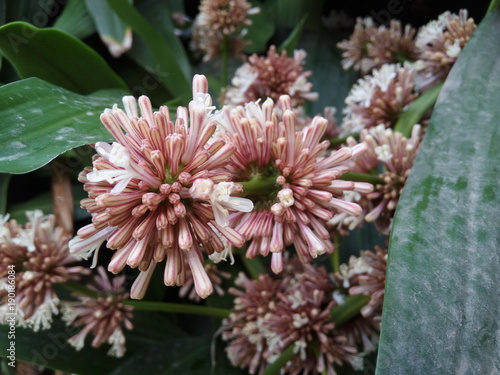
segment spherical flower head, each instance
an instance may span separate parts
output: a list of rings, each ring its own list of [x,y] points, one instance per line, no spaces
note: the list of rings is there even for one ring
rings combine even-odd
[[[365,216],[366,221],[374,221],[378,230],[385,235],[389,233],[392,221],[397,204],[418,152],[421,140],[421,129],[419,125],[415,125],[410,138],[406,138],[400,133],[387,128],[382,124],[361,133],[360,140],[367,145],[367,151],[355,159],[350,167],[354,172],[369,173],[378,169],[379,162],[383,167],[383,172],[379,173],[380,183],[375,185],[375,191],[365,195],[368,201],[368,211]],[[358,143],[350,137],[347,142],[352,146]]]
[[[243,56],[243,50],[250,43],[243,40],[246,31],[245,27],[252,24],[249,16],[259,13],[259,8],[252,8],[250,3],[245,0],[203,0],[200,5],[199,9],[199,13],[194,22],[192,34],[192,49],[199,50],[204,53],[204,60],[207,61],[221,54],[225,47],[231,56],[239,57]]]
[[[386,274],[388,251],[379,246],[375,246],[374,251],[363,251],[360,258],[369,267],[363,272],[359,272],[356,282],[350,287],[349,292],[352,295],[363,294],[371,297],[369,303],[361,309],[361,313],[364,317],[368,317],[380,314],[384,297]]]
[[[98,155],[94,157],[92,168],[86,168],[79,177],[90,197],[81,201],[81,205],[92,214],[92,223],[80,229],[77,237],[70,241],[70,252],[87,257],[97,250],[106,239],[107,247],[115,250],[107,270],[117,274],[127,265],[141,271],[131,290],[131,298],[142,298],[157,263],[166,261],[164,281],[166,285],[182,285],[186,278],[186,267],[190,268],[197,292],[203,299],[212,292],[213,288],[203,266],[202,250],[208,254],[223,252],[227,247],[224,240],[237,247],[242,246],[245,240],[243,236],[227,225],[229,213],[235,210],[250,211],[254,205],[248,199],[232,196],[242,191],[240,186],[228,181],[233,176],[227,166],[230,156],[235,152],[235,145],[222,139],[212,140],[216,126],[214,122],[216,118],[208,91],[208,85],[205,76],[196,75],[193,80],[193,98],[188,108],[178,107],[176,122],[171,121],[168,107],[162,107],[154,113],[149,99],[143,95],[138,101],[141,114],[139,118],[136,100],[130,96],[123,99],[125,111],[118,108],[108,109],[101,115],[101,121],[116,140],[112,145],[100,141],[94,145]]]
[[[105,343],[112,344],[108,354],[117,357],[122,357],[125,352],[125,337],[123,333],[123,328],[130,330],[132,329],[133,307],[122,304],[124,300],[128,299],[129,294],[124,292],[124,276],[115,277],[110,280],[104,268],[100,266],[97,270],[98,274],[94,276],[94,283],[89,287],[100,294],[99,298],[79,297],[77,302],[65,302],[63,305],[63,319],[67,324],[82,328],[80,332],[68,340],[69,344],[73,346],[77,350],[81,350],[85,343],[85,339],[90,332],[94,337],[91,344],[95,349]]]
[[[254,202],[256,208],[251,212],[231,213],[229,223],[250,242],[246,256],[252,258],[259,254],[265,256],[272,254],[271,266],[274,272],[279,273],[283,266],[282,254],[286,246],[293,243],[301,261],[306,262],[324,253],[331,253],[334,249],[325,223],[337,212],[341,211],[356,215],[362,210],[358,204],[339,199],[345,191],[355,190],[356,186],[354,182],[336,180],[343,174],[349,171],[346,163],[352,156],[363,152],[364,146],[359,144],[353,148],[343,148],[325,155],[330,142],[321,140],[327,126],[327,120],[318,116],[300,131],[296,131],[297,123],[297,115],[292,111],[291,98],[283,95],[280,99],[283,116],[279,117],[274,113],[274,102],[268,98],[263,104],[249,103],[246,107],[224,108],[224,115],[220,119],[221,137],[237,145],[229,166],[236,180],[243,184],[244,194]]]
[[[232,105],[243,105],[247,103],[270,98],[278,102],[281,95],[286,95],[290,96],[293,109],[299,109],[305,101],[312,101],[318,98],[317,93],[311,92],[312,84],[306,80],[313,73],[310,71],[304,71],[303,66],[306,55],[305,51],[301,50],[296,50],[293,57],[288,57],[285,50],[277,54],[275,46],[271,46],[267,53],[267,56],[260,57],[255,54],[249,57],[248,62],[238,68],[232,81],[232,85],[225,93],[222,102]]]
[[[358,361],[356,347],[348,345],[344,336],[338,334],[335,325],[332,321],[330,313],[336,302],[331,297],[334,290],[334,285],[323,267],[314,267],[310,265],[304,265],[301,269],[293,266],[292,273],[286,283],[286,290],[277,295],[274,309],[268,312],[263,321],[268,340],[267,359],[270,364],[289,346],[293,347],[294,357],[281,369],[290,374],[315,373],[334,373],[334,365],[341,366],[346,362],[356,365]]]
[[[250,374],[261,374],[266,366],[266,360],[264,354],[267,348],[266,337],[261,323],[266,313],[274,308],[274,301],[277,293],[283,289],[284,285],[281,280],[274,279],[267,275],[261,274],[257,280],[250,280],[241,272],[234,283],[240,288],[232,288],[228,291],[235,296],[233,309],[228,319],[223,320],[223,329],[222,338],[229,343],[226,348],[227,355],[232,364],[241,368],[248,369]]]
[[[370,128],[383,123],[388,129],[394,127],[404,109],[417,98],[418,94],[416,90],[414,81],[416,72],[411,66],[402,66],[398,64],[387,64],[378,69],[373,70],[372,75],[368,75],[360,79],[353,87],[345,100],[346,106],[344,109],[345,116],[341,126],[342,130],[340,135],[343,137],[359,133],[364,129]]]
[[[53,315],[58,313],[59,300],[53,285],[73,280],[79,280],[81,276],[89,273],[85,268],[73,265],[79,259],[68,252],[68,237],[62,228],[55,226],[55,219],[53,215],[44,216],[40,210],[26,212],[29,221],[23,226],[19,225],[15,220],[8,221],[8,216],[0,219],[0,283],[2,287],[0,291],[0,299],[2,306],[0,321],[4,321],[11,313],[18,313],[18,322],[32,327],[34,331],[50,328]],[[9,292],[15,292],[16,306],[8,303]],[[15,285],[11,282],[13,274],[15,279]]]
[[[418,65],[420,70],[418,77],[418,84],[421,89],[425,90],[444,80],[450,71],[458,56],[470,38],[476,27],[474,20],[468,17],[468,11],[462,8],[458,15],[451,13],[448,11],[440,15],[437,20],[433,20],[426,25],[421,27],[416,38],[416,45],[418,53]]]
[[[376,27],[372,18],[368,17],[366,19],[358,18],[352,35],[349,40],[345,40],[337,44],[337,47],[343,51],[342,56],[342,66],[346,70],[352,67],[356,70],[360,70],[363,75],[370,73],[375,68],[379,68],[385,64],[390,64],[407,61],[415,61],[417,54],[414,38],[416,33],[415,29],[408,25],[403,28],[400,21],[396,20],[391,20],[389,27],[384,26]]]
[[[251,374],[263,372],[268,364],[273,362],[287,347],[292,346],[294,356],[281,370],[287,373],[293,374],[306,373],[333,373],[333,365],[341,365],[345,362],[356,362],[356,348],[345,344],[346,338],[338,335],[330,316],[330,310],[336,303],[330,296],[334,289],[334,285],[323,267],[316,268],[310,265],[303,265],[296,258],[285,265],[285,271],[279,279],[272,279],[267,275],[261,275],[258,280],[251,281],[241,275],[236,283],[242,290],[234,288],[229,291],[236,296],[234,309],[229,319],[224,322],[223,338],[229,342],[226,350],[232,363],[248,370]]]
[[[352,68],[355,70],[360,70],[364,74],[368,73],[375,65],[374,59],[368,55],[368,47],[372,40],[372,36],[377,33],[377,29],[372,18],[370,16],[365,18],[357,18],[354,30],[349,40],[344,40],[338,43],[337,47],[342,50],[342,65],[345,70]]]

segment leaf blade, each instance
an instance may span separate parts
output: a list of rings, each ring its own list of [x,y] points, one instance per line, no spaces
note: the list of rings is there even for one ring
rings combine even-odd
[[[120,103],[121,97],[127,93],[121,90],[108,90],[97,92],[88,96],[79,95],[36,78],[30,78],[0,87],[0,115],[4,121],[0,131],[0,173],[25,173],[36,169],[46,164],[60,154],[73,148],[98,141],[111,141],[112,137],[100,123],[99,116],[103,109],[111,106],[115,103]]]
[[[500,11],[496,10],[485,18],[468,43],[451,72],[441,92],[432,117],[429,129],[398,206],[390,244],[386,290],[377,370],[377,374],[396,373],[452,374],[459,373],[497,373],[500,369],[500,345],[496,339],[499,333],[500,303],[495,297],[500,286],[499,266],[500,228],[497,217],[500,195],[495,191],[500,173],[500,131],[497,120],[500,113],[497,103],[500,91],[500,49],[495,37],[500,31]],[[470,124],[481,124],[472,129]]]
[[[161,78],[160,82],[164,87],[172,93],[176,93],[186,101],[191,100],[190,71],[190,65],[180,42],[173,32],[160,34],[136,9],[125,0],[108,0],[109,5],[124,22],[131,26],[134,32],[139,35],[150,54],[153,66],[149,67],[157,76]],[[168,25],[169,20],[165,20],[165,24]]]
[[[21,78],[37,77],[72,91],[82,94],[88,94],[101,89],[116,88],[127,89],[126,83],[110,68],[102,57],[78,39],[57,29],[41,29],[24,22],[14,22],[0,27],[0,51],[13,65]]]

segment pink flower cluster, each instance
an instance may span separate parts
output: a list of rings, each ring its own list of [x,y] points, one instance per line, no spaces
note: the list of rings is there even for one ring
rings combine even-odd
[[[273,110],[275,104],[270,98],[262,104],[249,102],[245,107],[224,107],[222,111],[214,111],[206,78],[196,74],[193,80],[193,99],[187,108],[178,107],[176,121],[171,120],[169,108],[163,106],[155,113],[147,96],[139,97],[140,116],[135,98],[123,97],[125,111],[115,106],[101,114],[101,121],[116,140],[113,144],[98,142],[92,168],[86,168],[79,177],[89,195],[80,204],[92,214],[92,223],[80,229],[77,236],[70,243],[70,252],[86,257],[97,251],[105,240],[114,253],[107,270],[118,274],[126,265],[141,270],[131,289],[131,298],[142,298],[157,263],[165,262],[164,281],[165,285],[184,285],[187,275],[192,276],[197,294],[204,298],[214,290],[204,266],[203,252],[216,258],[225,258],[231,251],[231,245],[239,249],[248,241],[247,257],[272,254],[272,269],[279,273],[283,267],[282,254],[287,245],[294,243],[301,261],[306,262],[311,258],[334,250],[326,224],[339,210],[354,215],[361,211],[359,205],[339,199],[345,191],[372,192],[371,184],[337,180],[350,169],[345,162],[365,151],[364,143],[327,153],[329,142],[321,140],[329,122],[317,116],[299,132],[297,116],[293,111],[290,97],[285,95],[279,99],[283,115],[278,117]]]

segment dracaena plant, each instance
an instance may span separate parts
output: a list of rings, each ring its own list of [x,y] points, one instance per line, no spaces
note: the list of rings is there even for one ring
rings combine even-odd
[[[349,4],[297,1],[203,0],[193,8],[191,2],[107,0],[0,3],[0,256],[0,298],[1,372],[105,374],[152,373],[219,374],[498,373],[498,287],[500,136],[498,123],[500,14],[496,1],[472,8],[420,13],[414,4],[380,4],[381,10],[368,9],[356,19]]]

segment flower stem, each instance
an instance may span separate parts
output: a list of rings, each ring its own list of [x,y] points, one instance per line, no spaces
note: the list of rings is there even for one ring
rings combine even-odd
[[[335,248],[334,252],[330,254],[330,259],[332,267],[333,272],[335,273],[339,271],[340,263],[340,236],[337,232],[334,236],[334,244]]]
[[[276,180],[276,176],[266,177],[258,177],[254,177],[248,181],[240,182],[236,182],[242,185],[244,190],[243,192],[245,196],[254,195],[262,195],[274,190],[277,188]]]
[[[284,367],[288,361],[292,359],[295,353],[294,352],[294,344],[292,343],[291,345],[287,347],[275,361],[267,367],[263,374],[264,375],[272,375],[279,374],[282,367]]]
[[[376,184],[380,184],[385,185],[385,183],[378,175],[361,173],[349,172],[339,177],[340,180],[344,180],[358,182],[365,182],[370,183],[376,185]]]
[[[229,49],[229,37],[225,36],[223,41],[222,44],[222,60],[221,77],[221,81],[222,87],[226,87],[228,84],[228,71]]]
[[[230,315],[230,310],[199,305],[183,304],[159,302],[132,300],[126,300],[122,304],[132,306],[137,310],[154,311],[159,311],[175,313],[182,313],[209,316],[220,318],[226,318]],[[102,296],[102,294],[74,281],[70,281],[60,285],[73,292],[92,298],[96,299]]]
[[[410,137],[413,126],[419,122],[428,110],[432,108],[435,104],[442,87],[444,83],[440,83],[428,90],[410,104],[406,110],[404,110],[396,124],[393,131],[402,133],[406,137]]]
[[[184,304],[160,302],[143,301],[135,300],[128,300],[123,302],[124,305],[133,306],[136,310],[153,311],[160,311],[174,313],[182,313],[209,316],[220,318],[227,318],[231,312],[226,309],[198,305]]]
[[[341,138],[335,138],[329,139],[330,145],[330,147],[334,147],[339,146],[345,143],[348,137],[343,137]],[[357,139],[359,139],[359,134],[356,136],[357,135],[352,136]]]
[[[488,8],[486,14],[490,13],[492,11],[500,6],[500,0],[491,0]]]
[[[345,301],[342,305],[335,306],[330,312],[332,320],[337,326],[341,325],[354,317],[359,314],[361,308],[365,306],[369,302],[370,298],[369,296],[361,295],[349,295]]]
[[[95,299],[99,298],[101,295],[100,293],[87,287],[86,286],[75,281],[68,281],[65,283],[59,285],[61,285],[68,290],[84,296],[86,296]]]

